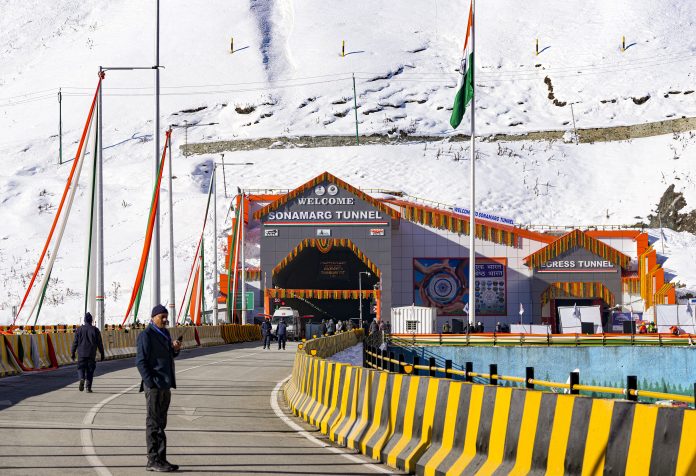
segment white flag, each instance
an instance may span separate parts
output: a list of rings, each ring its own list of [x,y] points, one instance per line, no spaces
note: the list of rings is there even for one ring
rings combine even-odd
[[[524,312],[524,308],[522,303],[520,303],[519,314],[521,316],[523,316]]]
[[[573,316],[579,319],[581,318],[581,313],[579,308],[578,308],[576,303],[575,302],[573,309]]]

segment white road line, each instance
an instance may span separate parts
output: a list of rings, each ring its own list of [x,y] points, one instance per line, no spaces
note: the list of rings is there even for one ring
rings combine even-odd
[[[81,440],[83,449],[83,453],[89,465],[101,476],[112,476],[112,474],[97,455],[93,440],[92,429],[81,429]],[[103,400],[91,408],[85,416],[83,420],[83,425],[92,425],[97,413],[106,405],[117,398],[140,386],[139,383],[129,387],[122,391]],[[235,360],[242,357],[248,357],[256,354],[254,353],[239,355],[232,359],[227,359],[203,364],[196,366],[183,369],[176,372],[177,374],[203,367],[231,361]]]
[[[320,440],[306,431],[285,414],[280,407],[278,401],[282,385],[290,379],[290,375],[278,383],[272,392],[270,401],[271,406],[277,417],[283,421],[291,428],[311,442],[331,452],[342,456],[354,463],[359,464],[369,469],[379,473],[390,474],[395,474],[390,469],[367,462],[354,455],[332,445],[326,443]]]

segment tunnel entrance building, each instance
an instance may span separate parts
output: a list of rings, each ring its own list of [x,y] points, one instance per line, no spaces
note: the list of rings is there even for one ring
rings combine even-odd
[[[498,322],[509,324],[526,323],[555,325],[559,306],[578,303],[597,305],[608,313],[629,309],[639,314],[654,305],[675,303],[674,286],[668,282],[647,234],[640,230],[566,229],[539,231],[515,225],[512,220],[489,214],[480,214],[472,231],[467,209],[423,200],[398,191],[357,189],[327,171],[292,190],[248,190],[234,199],[235,218],[228,241],[227,273],[220,276],[219,302],[226,303],[228,293],[237,293],[230,310],[235,321],[253,322],[284,304],[316,319],[353,320],[356,324],[361,310],[365,321],[375,318],[389,320],[392,307],[416,305],[437,308],[437,329],[466,321],[469,305],[469,235],[474,232],[476,249],[474,288],[476,316],[486,330],[493,330]],[[244,313],[239,308],[241,286],[255,301]],[[237,230],[244,229],[244,268],[240,267],[241,248]]]
[[[362,302],[364,320],[377,314],[383,319],[391,306],[392,259],[391,242],[393,228],[398,227],[399,212],[328,174],[322,175],[257,211],[255,215],[260,219],[260,265],[264,283],[264,306],[269,312],[284,300],[293,299],[301,310],[307,310],[317,318],[331,318],[338,320],[358,319]]]

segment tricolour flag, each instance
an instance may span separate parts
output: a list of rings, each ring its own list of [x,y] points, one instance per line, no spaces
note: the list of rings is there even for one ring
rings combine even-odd
[[[473,42],[471,38],[473,27],[473,5],[470,6],[466,35],[460,69],[461,75],[458,87],[458,91],[456,95],[450,120],[451,126],[456,129],[460,124],[465,113],[466,107],[472,99],[474,94],[473,73],[474,59]]]

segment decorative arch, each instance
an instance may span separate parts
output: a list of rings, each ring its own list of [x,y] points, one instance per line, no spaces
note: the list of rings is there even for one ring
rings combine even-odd
[[[601,298],[611,306],[615,306],[615,298],[613,293],[600,282],[553,282],[541,295],[541,303],[543,305],[558,297],[595,298]]]
[[[334,247],[341,247],[350,249],[358,258],[362,262],[372,271],[377,278],[381,278],[381,271],[350,239],[342,238],[329,238],[327,239],[303,239],[273,270],[271,275],[275,276],[299,255],[305,248],[316,248],[322,253],[328,253]]]

